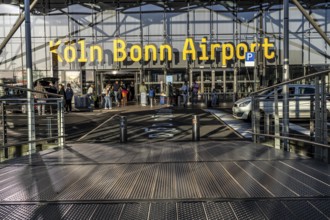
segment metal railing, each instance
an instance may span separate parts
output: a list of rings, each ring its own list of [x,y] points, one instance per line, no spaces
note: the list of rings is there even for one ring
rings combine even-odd
[[[25,155],[29,155],[35,152],[52,147],[63,147],[65,143],[64,108],[63,103],[63,98],[61,95],[50,93],[32,90],[22,87],[16,87],[0,84],[0,137],[0,161],[3,161],[12,158]],[[33,99],[31,103],[25,96],[27,91],[31,91],[33,94],[40,93],[52,98]],[[29,126],[29,114],[27,114],[29,104],[33,105],[32,110],[33,113],[32,118],[32,126]],[[33,128],[33,139],[29,138],[29,134],[31,127]]]
[[[325,92],[328,86],[325,79],[330,71],[326,70],[301,77],[271,86],[258,91],[251,94],[252,101],[251,102],[252,107],[251,118],[254,143],[261,143],[271,145],[278,149],[305,154],[324,161],[330,164],[330,152],[328,126],[330,107],[329,95]],[[289,89],[287,95],[287,102],[285,101],[284,94],[280,93],[286,84]],[[306,79],[310,79],[312,83],[307,86],[300,83]],[[284,127],[288,126],[290,132],[286,133]],[[285,115],[288,115],[288,122],[284,121]],[[284,112],[286,108],[288,112]]]

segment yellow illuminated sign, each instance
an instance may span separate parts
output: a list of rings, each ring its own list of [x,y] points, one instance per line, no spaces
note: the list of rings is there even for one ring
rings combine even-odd
[[[182,50],[182,60],[189,60],[193,61],[197,60],[202,61],[216,61],[217,54],[221,55],[221,62],[222,66],[226,66],[228,61],[235,59],[244,61],[246,52],[255,52],[257,47],[261,47],[265,58],[268,59],[272,59],[275,57],[274,44],[270,42],[268,38],[264,38],[262,43],[258,43],[254,42],[250,44],[243,42],[238,43],[236,46],[231,42],[219,43],[220,42],[207,44],[207,38],[202,38],[198,51],[196,48],[196,43],[193,38],[186,38]],[[131,60],[135,62],[146,61],[157,61],[158,59],[161,61],[172,61],[173,55],[173,49],[171,45],[165,44],[160,45],[158,49],[155,44],[149,44],[142,46],[139,44],[134,44],[128,48],[126,42],[122,39],[118,38],[113,41],[113,62],[122,62],[129,58]],[[95,45],[90,46],[88,51],[85,40],[80,40],[76,43],[68,42],[64,42],[64,47],[62,55],[58,50],[62,42],[59,40],[55,42],[51,40],[49,44],[50,52],[57,56],[59,62],[66,62],[71,63],[76,61],[81,62],[93,62],[95,61],[102,62],[104,54],[102,47]],[[78,46],[80,50],[79,57],[77,51]],[[201,52],[199,58],[197,52]],[[159,58],[157,57],[159,52]]]

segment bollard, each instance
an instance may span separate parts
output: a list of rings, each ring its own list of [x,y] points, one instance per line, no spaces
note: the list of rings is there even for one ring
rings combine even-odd
[[[197,115],[193,115],[192,122],[192,140],[195,141],[199,141],[200,139],[200,131],[199,116]]]
[[[122,143],[126,143],[127,141],[127,120],[125,116],[120,116],[120,142]]]
[[[181,96],[179,94],[178,98],[178,101],[177,106],[180,107],[181,105]]]
[[[206,103],[204,103],[206,107],[210,107],[208,105],[208,94],[204,94],[204,102]]]

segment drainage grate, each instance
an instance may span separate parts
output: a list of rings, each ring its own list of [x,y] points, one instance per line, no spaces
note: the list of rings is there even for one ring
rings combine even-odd
[[[204,203],[204,204],[208,219],[212,220],[212,219],[217,220],[224,219],[222,220],[232,219],[236,219],[236,217],[233,212],[228,202],[217,202],[215,203],[211,202],[209,203]]]
[[[251,201],[246,201],[242,202],[231,202],[230,204],[232,207],[238,219],[251,219],[256,220],[261,219],[259,220],[264,220],[265,218],[258,207],[255,202]]]
[[[146,219],[148,218],[149,208],[149,203],[129,203],[125,205],[121,217],[120,215],[120,219],[125,220],[133,220],[142,219]]]
[[[307,201],[300,201],[294,200],[296,201],[284,201],[283,203],[287,206],[290,211],[294,213],[297,217],[297,219],[301,218],[302,219],[318,219],[316,220],[329,219],[323,215],[320,211],[316,209]]]
[[[261,209],[264,214],[267,218],[268,219],[295,219],[296,217],[288,210],[286,206],[285,207],[281,201],[258,201],[257,203],[258,205]]]
[[[96,209],[93,215],[90,219],[104,220],[119,219],[119,217],[121,213],[124,206],[124,204],[99,204]]]
[[[206,219],[206,214],[204,210],[203,203],[201,202],[188,202],[186,203],[177,203],[178,207],[178,219],[183,220],[199,220]]]
[[[149,220],[162,220],[160,219],[169,220],[173,220],[177,218],[176,204],[174,203],[151,203],[150,210]]]

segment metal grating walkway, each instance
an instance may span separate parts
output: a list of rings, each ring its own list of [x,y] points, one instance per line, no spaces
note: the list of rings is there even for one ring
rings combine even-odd
[[[300,156],[244,141],[207,141],[182,143],[164,142],[117,144],[73,144],[62,150],[47,150],[35,155],[31,158],[22,157],[0,165],[0,219],[196,219],[330,219],[330,166]]]

